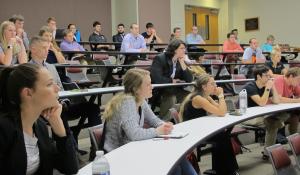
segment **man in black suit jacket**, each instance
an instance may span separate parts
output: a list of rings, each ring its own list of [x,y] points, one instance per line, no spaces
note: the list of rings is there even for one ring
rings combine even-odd
[[[116,42],[121,43],[119,45],[115,45],[115,49],[116,51],[120,51],[121,47],[121,44],[122,42],[125,35],[124,31],[125,29],[125,28],[124,24],[118,24],[117,29],[118,32],[115,36],[114,34],[112,39],[114,41],[112,42]]]
[[[184,61],[185,57],[185,42],[176,39],[171,41],[165,53],[160,54],[155,57],[151,67],[151,73],[152,83],[158,84],[171,83],[186,82],[190,82],[194,79],[191,73],[187,68],[187,66]],[[179,102],[189,93],[181,87],[175,87],[171,88],[164,88],[155,93],[162,99],[158,99],[161,101],[160,106],[160,117],[164,118],[168,118],[168,110],[177,102]]]

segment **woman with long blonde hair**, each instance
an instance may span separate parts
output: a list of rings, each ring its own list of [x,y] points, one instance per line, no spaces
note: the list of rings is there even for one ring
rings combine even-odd
[[[223,90],[221,87],[217,87],[213,77],[207,74],[203,74],[197,77],[196,76],[195,86],[193,92],[188,95],[183,102],[180,109],[180,116],[184,122],[185,121],[206,116],[209,114],[214,115],[220,117],[224,117],[227,111],[227,107],[224,98]],[[217,175],[237,175],[238,166],[233,150],[231,143],[230,136],[231,129],[227,129],[224,131],[220,132],[213,136],[210,140],[214,142],[214,146],[212,150],[212,166],[213,170],[215,170]],[[210,96],[215,95],[218,97],[218,103]]]
[[[173,125],[169,122],[165,122],[156,117],[146,101],[146,100],[152,96],[152,88],[150,74],[148,71],[141,69],[131,69],[124,75],[124,91],[114,96],[106,106],[103,116],[104,122],[104,144],[103,149],[108,152],[109,152],[123,145],[132,141],[150,139],[162,134],[168,134],[173,130]],[[184,158],[175,169],[173,174],[196,175],[196,173],[191,164]],[[143,127],[146,122],[149,126],[149,128],[145,128]]]
[[[8,66],[10,65],[26,63],[27,61],[27,57],[26,50],[23,43],[22,39],[17,36],[16,35],[16,29],[14,23],[13,23],[9,21],[4,21],[0,26],[0,64],[2,64]]]
[[[270,53],[271,60],[265,63],[266,66],[272,71],[272,75],[270,75],[274,78],[278,76],[283,75],[287,72],[287,67],[286,69],[281,61],[281,48],[277,44],[276,47],[275,45]]]

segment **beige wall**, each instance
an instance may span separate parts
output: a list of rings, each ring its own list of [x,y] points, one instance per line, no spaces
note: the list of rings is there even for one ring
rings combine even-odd
[[[221,41],[221,44],[226,37],[226,33],[228,32],[228,1],[231,1],[229,0],[170,0],[171,4],[171,30],[175,27],[180,27],[182,30],[182,34],[184,34],[186,29],[185,28],[185,5],[189,5],[207,8],[210,8],[219,9],[219,18],[218,16],[219,24],[219,44]],[[184,36],[182,36],[182,39],[184,39]]]
[[[102,23],[104,35],[111,41],[111,4],[110,0],[91,0],[87,1],[79,0],[54,0],[50,1],[34,0],[21,1],[17,0],[1,0],[0,20],[1,22],[7,19],[12,15],[16,13],[21,14],[25,17],[25,29],[30,36],[36,35],[42,25],[45,25],[46,21],[49,16],[54,16],[57,20],[58,28],[66,28],[69,23],[75,23],[80,30],[82,34],[84,40],[88,40],[89,35],[92,31],[92,25],[93,21],[98,20]]]
[[[128,33],[130,24],[134,23],[138,23],[138,10],[137,12],[138,4],[138,0],[111,0],[111,5],[112,9],[111,14],[112,12],[112,33],[115,34],[116,32],[116,27],[119,23],[123,23],[124,24],[126,28],[126,33],[127,31]]]
[[[239,28],[239,37],[241,41],[246,42],[252,37],[257,37],[260,43],[264,43],[268,34],[274,34],[277,43],[288,43],[295,46],[300,46],[299,31],[300,25],[298,21],[300,14],[299,8],[300,6],[300,0],[253,0],[249,1],[241,0],[229,0],[229,14],[230,28]],[[259,21],[260,27],[259,31],[245,32],[244,21],[247,18],[251,18],[254,17],[259,17]]]
[[[144,32],[147,28],[145,26],[147,22],[152,22],[156,28],[157,34],[164,42],[168,42],[169,40],[171,28],[170,5],[170,0],[139,0],[138,5],[139,19],[140,29],[140,33]]]

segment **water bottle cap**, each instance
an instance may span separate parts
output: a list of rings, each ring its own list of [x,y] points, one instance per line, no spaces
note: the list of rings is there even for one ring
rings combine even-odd
[[[104,151],[100,150],[101,151],[96,151],[96,156],[103,156],[104,155]]]

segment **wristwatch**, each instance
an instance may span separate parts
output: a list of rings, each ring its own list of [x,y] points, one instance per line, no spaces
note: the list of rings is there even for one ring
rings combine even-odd
[[[12,45],[8,45],[7,48],[8,49],[12,49],[14,47]]]

